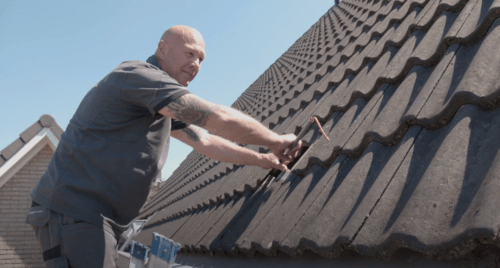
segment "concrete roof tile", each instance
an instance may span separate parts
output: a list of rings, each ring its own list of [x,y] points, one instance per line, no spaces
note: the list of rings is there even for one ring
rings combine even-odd
[[[354,241],[354,246],[364,253],[372,255],[384,253],[389,255],[403,243],[405,247],[432,255],[467,254],[464,249],[452,250],[458,246],[454,241],[462,236],[465,240],[461,243],[466,244],[466,240],[479,236],[488,237],[490,241],[498,230],[498,216],[488,204],[500,201],[498,195],[492,193],[499,190],[497,166],[493,161],[497,157],[498,142],[493,140],[493,132],[499,128],[498,111],[490,112],[485,111],[476,106],[468,105],[461,109],[450,123],[442,129],[433,131],[423,129],[385,193]],[[478,217],[479,212],[490,215],[486,217]],[[382,245],[376,251],[371,245]],[[471,144],[483,144],[478,147]],[[485,129],[486,124],[491,127]]]
[[[332,257],[341,251],[340,243],[348,244],[354,237],[363,224],[366,217],[377,203],[377,199],[382,195],[391,180],[393,174],[411,146],[420,128],[414,127],[407,135],[401,144],[395,147],[385,147],[378,143],[371,144],[363,155],[357,160],[346,158],[333,178],[331,178],[330,187],[326,188],[318,197],[318,201],[308,210],[303,218],[306,224],[296,225],[302,227],[294,230],[295,237],[289,236],[288,240],[295,240],[295,244],[302,242],[311,246],[313,251],[326,257]]]
[[[497,154],[498,112],[498,59],[495,55],[498,39],[500,1],[454,0],[430,1],[367,1],[347,0],[331,9],[299,39],[234,103],[277,132],[296,132],[310,116],[317,115],[331,141],[321,138],[316,126],[312,127],[303,138],[310,146],[293,168],[294,172],[284,183],[272,182],[267,171],[256,168],[221,164],[213,165],[193,157],[173,178],[174,182],[165,187],[143,213],[150,215],[157,209],[161,209],[145,230],[162,230],[182,242],[185,252],[227,253],[253,256],[259,252],[271,256],[281,251],[298,257],[308,250],[325,257],[334,257],[347,248],[365,255],[389,257],[398,249],[407,248],[431,257],[458,258],[472,254],[477,239],[500,248],[498,236],[500,226],[493,210],[498,202]],[[260,147],[248,147],[259,152]]]
[[[4,158],[8,160],[9,159],[25,145],[25,143],[19,138],[18,138],[2,150],[1,153]]]
[[[247,191],[241,196],[237,196],[227,200],[231,202],[225,202],[220,206],[218,206],[216,211],[210,219],[211,227],[198,243],[197,246],[205,250],[216,251],[222,251],[221,244],[218,243],[239,219],[251,204],[255,198],[259,198],[259,194],[255,195],[252,191]]]
[[[39,131],[43,129],[42,125],[38,122],[36,122],[20,134],[20,138],[26,143],[34,137]]]

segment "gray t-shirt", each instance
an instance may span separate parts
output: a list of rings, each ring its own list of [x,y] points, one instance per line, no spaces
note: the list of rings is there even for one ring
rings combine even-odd
[[[165,160],[168,149],[171,129],[186,127],[183,123],[161,115],[158,111],[172,101],[190,92],[160,69],[156,56],[151,56],[147,62],[131,61],[122,63],[89,91],[82,101],[64,133],[46,172],[33,191],[31,197],[37,203],[52,210],[102,227],[104,217],[122,225],[127,224],[136,217],[147,198],[152,182],[160,172]]]

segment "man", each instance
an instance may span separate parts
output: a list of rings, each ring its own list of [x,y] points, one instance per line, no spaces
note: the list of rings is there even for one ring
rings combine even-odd
[[[48,267],[114,267],[117,254],[116,249],[117,239],[138,214],[148,195],[151,183],[159,173],[165,161],[170,135],[188,144],[201,153],[213,159],[234,163],[286,170],[286,163],[296,157],[300,148],[300,144],[288,153],[283,154],[296,138],[293,134],[279,135],[268,129],[252,118],[228,107],[213,104],[190,93],[186,88],[195,77],[205,56],[205,45],[201,34],[194,29],[184,26],[173,26],[164,33],[159,43],[156,53],[145,62],[133,61],[122,63],[87,93],[70,122],[47,169],[32,193],[33,204],[26,221],[31,224],[41,245],[45,262]],[[234,144],[226,139],[239,143],[268,146],[272,153],[261,154]],[[199,128],[203,128],[216,135],[204,132]]]

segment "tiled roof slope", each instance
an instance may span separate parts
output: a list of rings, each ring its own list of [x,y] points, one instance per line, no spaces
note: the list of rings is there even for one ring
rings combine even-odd
[[[309,250],[326,257],[334,257],[347,248],[368,256],[389,257],[398,249],[406,248],[439,258],[462,258],[491,250],[499,252],[500,214],[497,209],[500,202],[500,138],[500,52],[500,0],[346,0],[333,7],[297,41],[239,97],[232,106],[249,114],[279,133],[296,132],[311,115],[317,115],[331,141],[327,142],[313,126],[303,138],[310,147],[295,165],[291,174],[283,174],[274,180],[261,168],[219,163],[193,152],[150,203],[144,207],[142,217],[148,217],[158,210],[136,240],[148,244],[152,232],[159,232],[183,245],[182,251],[254,255],[258,252],[273,256],[278,250],[297,257]]]
[[[60,139],[63,132],[62,128],[57,124],[54,118],[51,115],[45,114],[40,117],[40,119],[21,133],[19,137],[6,147],[0,151],[0,167],[11,158],[26,144],[41,130],[44,128],[48,128],[55,134],[58,139]]]

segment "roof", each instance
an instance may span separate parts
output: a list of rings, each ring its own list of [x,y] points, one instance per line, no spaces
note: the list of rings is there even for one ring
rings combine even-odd
[[[18,138],[9,145],[0,151],[0,188],[20,169],[47,144],[55,151],[62,134],[64,132],[51,115],[46,114],[41,116],[39,120],[33,124],[21,133]]]
[[[135,239],[148,245],[152,232],[158,232],[183,245],[181,251],[252,256],[259,254],[273,256],[280,252],[299,257],[308,250],[325,257],[335,257],[347,250],[366,256],[389,258],[399,249],[409,249],[433,258],[455,259],[466,258],[488,249],[500,250],[500,215],[497,208],[500,203],[500,141],[497,137],[500,130],[500,54],[497,49],[500,39],[500,0],[483,1],[473,0],[346,0],[330,9],[241,95],[232,106],[249,114],[278,133],[298,133],[305,121],[313,115],[318,117],[331,141],[327,142],[314,126],[303,136],[308,148],[290,172],[273,178],[268,171],[255,167],[218,163],[193,151],[143,209],[142,218],[157,212]],[[263,150],[255,145],[248,148]]]

